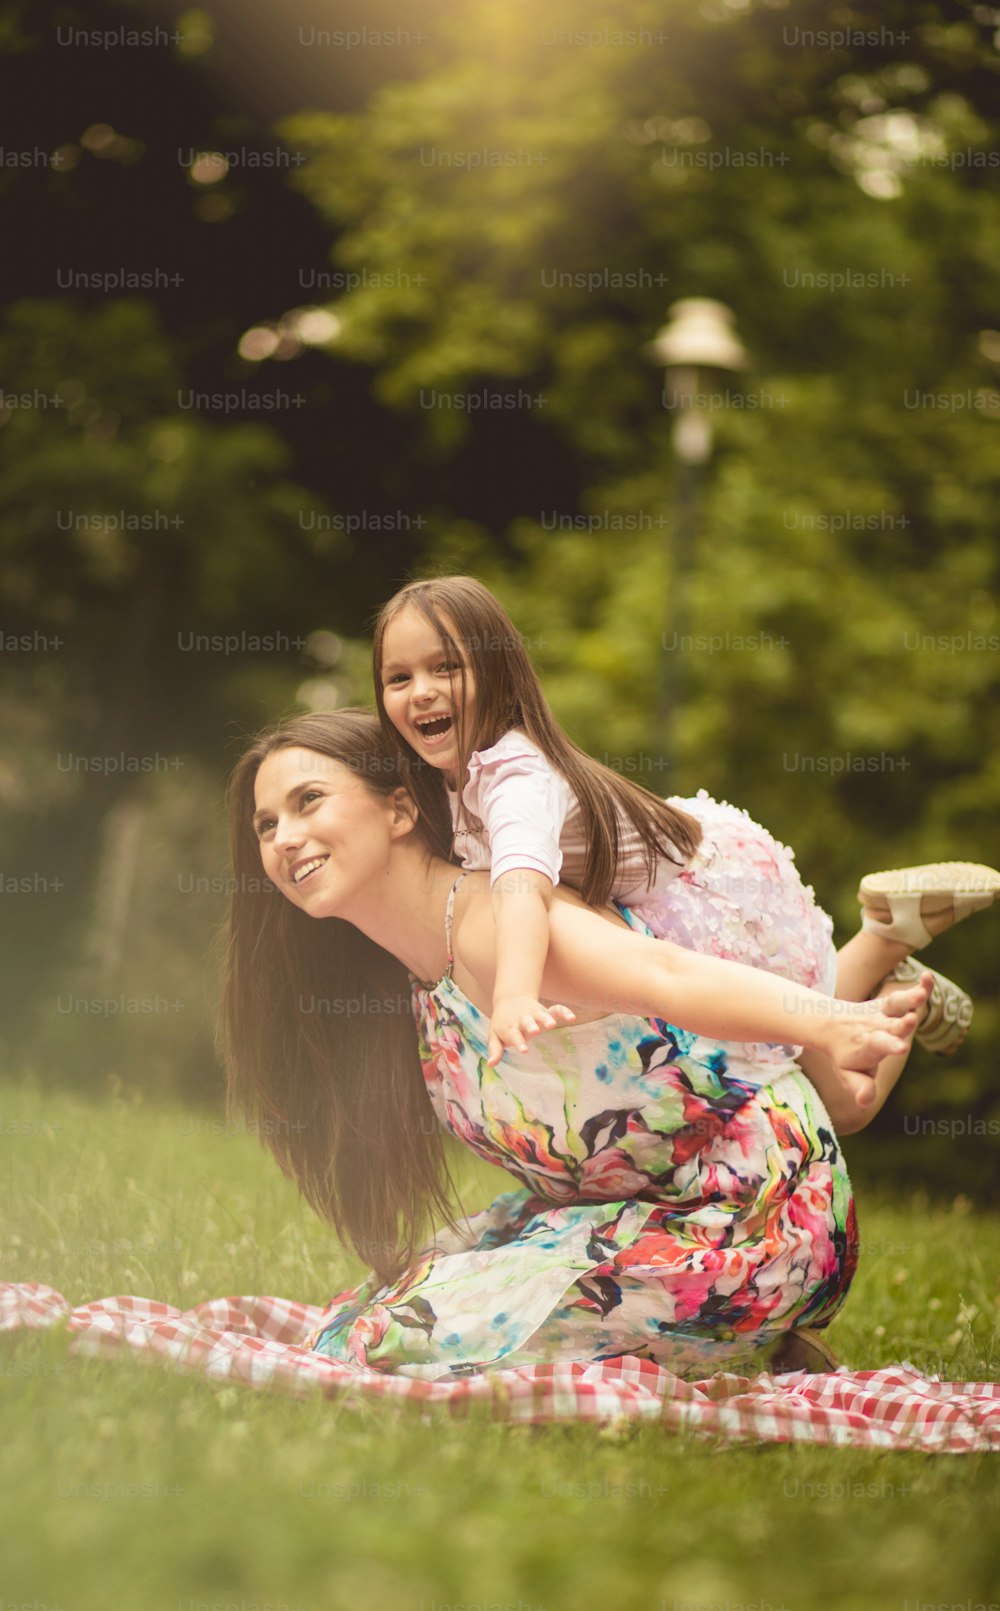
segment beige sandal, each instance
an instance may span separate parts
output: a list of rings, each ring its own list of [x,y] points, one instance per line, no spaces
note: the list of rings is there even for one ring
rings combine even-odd
[[[935,937],[973,913],[988,907],[1000,897],[1000,872],[984,865],[961,862],[948,862],[870,874],[862,880],[857,897],[863,910],[862,929],[918,950],[926,945]]]
[[[973,1002],[966,992],[943,975],[906,957],[886,977],[905,985],[917,982],[924,972],[932,973],[934,983],[924,1016],[915,1034],[915,1040],[928,1050],[938,1056],[948,1056],[955,1052],[966,1039],[973,1014]]]
[[[840,1363],[817,1329],[801,1326],[793,1328],[782,1337],[769,1357],[766,1368],[772,1375],[785,1374],[796,1371],[804,1371],[810,1374],[822,1374],[838,1369]]]

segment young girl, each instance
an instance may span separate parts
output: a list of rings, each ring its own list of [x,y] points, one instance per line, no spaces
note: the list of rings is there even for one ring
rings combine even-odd
[[[455,854],[468,869],[490,869],[498,955],[488,1060],[495,1067],[506,1049],[526,1050],[526,1038],[573,1017],[564,1005],[543,1006],[538,995],[548,944],[548,907],[559,876],[590,903],[623,905],[658,937],[707,954],[746,963],[845,999],[864,1000],[881,978],[917,976],[908,953],[1000,894],[1000,873],[963,862],[875,875],[862,881],[863,930],[835,955],[831,922],[799,877],[792,854],[744,812],[699,792],[697,798],[663,800],[589,757],[562,732],[552,716],[520,636],[497,600],[480,582],[460,575],[410,583],[382,608],[374,632],[375,695],[386,733],[409,768],[410,784],[442,855]],[[959,988],[938,975],[918,1040],[941,1054],[956,1049],[966,1034],[973,1006]],[[742,1050],[749,1062],[767,1065],[788,1056],[786,1048],[757,1045]]]

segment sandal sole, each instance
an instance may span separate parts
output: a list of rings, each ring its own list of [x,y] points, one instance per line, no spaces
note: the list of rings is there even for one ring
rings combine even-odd
[[[889,898],[898,895],[921,894],[920,915],[934,916],[948,911],[956,896],[971,895],[990,895],[995,902],[1000,896],[1000,872],[983,864],[952,862],[917,868],[889,870],[868,875],[862,880],[858,894],[859,903],[876,919],[891,918]]]

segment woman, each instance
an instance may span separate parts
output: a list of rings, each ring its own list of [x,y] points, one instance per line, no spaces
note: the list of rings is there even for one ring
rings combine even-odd
[[[495,943],[486,874],[463,874],[432,852],[374,718],[356,711],[296,718],[256,742],[236,767],[230,790],[235,878],[222,1030],[233,1105],[262,1123],[261,1134],[310,1202],[375,1266],[369,1281],[332,1301],[312,1345],[332,1357],[428,1377],[554,1359],[639,1355],[695,1375],[762,1356],[797,1327],[826,1325],[842,1302],[853,1272],[857,1241],[849,1180],[829,1113],[793,1060],[761,1081],[717,1040],[798,1042],[823,1055],[813,1074],[854,1129],[861,1123],[857,1092],[868,1086],[868,1114],[879,1107],[902,1066],[931,981],[852,1007],[775,977],[645,937],[631,913],[596,912],[562,889],[553,901],[545,995],[571,1003],[577,1023],[548,1032],[494,1070],[485,1061]],[[523,1185],[480,1215],[448,1227],[417,1257],[416,1234],[427,1209],[450,1212],[439,1130],[428,1123],[428,1095],[438,1120],[481,1156],[508,1169]],[[259,890],[260,860],[273,888]]]

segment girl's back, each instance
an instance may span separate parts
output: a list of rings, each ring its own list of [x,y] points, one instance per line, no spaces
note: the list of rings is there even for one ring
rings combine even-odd
[[[509,871],[529,866],[580,892],[585,884],[588,848],[585,820],[578,798],[569,783],[525,732],[513,729],[494,745],[471,756],[465,788],[448,792],[454,831],[454,852],[466,868],[490,870],[494,880]],[[627,905],[648,897],[652,890],[664,887],[681,873],[684,861],[675,849],[674,858],[658,857],[651,881],[644,842],[626,813],[617,809],[619,838],[618,854],[610,892],[611,899]]]

